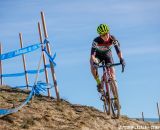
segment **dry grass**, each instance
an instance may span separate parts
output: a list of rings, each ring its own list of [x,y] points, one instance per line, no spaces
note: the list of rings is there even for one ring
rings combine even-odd
[[[27,130],[25,129],[34,130],[118,130],[118,127],[129,125],[136,125],[134,126],[141,125],[153,125],[153,123],[149,123],[136,120],[132,120],[127,117],[128,116],[123,116],[118,120],[114,120],[112,119],[104,113],[92,107],[77,105],[70,104],[70,103],[64,100],[62,100],[58,102],[53,99],[41,96],[35,96],[29,104],[28,104],[18,112],[10,115],[5,116],[0,118],[0,130]],[[9,108],[14,107],[13,104],[16,106],[22,103],[28,95],[29,93],[28,91],[24,91],[16,89],[11,89],[5,86],[0,86],[0,108]],[[155,124],[159,125],[160,127],[160,124]]]

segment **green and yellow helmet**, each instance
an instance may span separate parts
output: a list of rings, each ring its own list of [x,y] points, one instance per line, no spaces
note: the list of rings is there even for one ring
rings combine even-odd
[[[103,35],[109,32],[109,28],[108,25],[104,24],[100,24],[97,28],[97,32],[98,34]]]

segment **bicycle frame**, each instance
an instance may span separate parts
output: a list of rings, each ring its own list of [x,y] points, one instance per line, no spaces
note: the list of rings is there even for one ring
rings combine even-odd
[[[113,79],[112,74],[111,76],[110,68],[113,66],[121,65],[121,63],[111,64],[105,65],[105,64],[102,60],[102,65],[101,65],[97,68],[103,68],[103,74],[101,78],[101,81],[103,78],[103,82],[104,81],[106,85],[105,84],[106,88],[106,92],[109,92],[109,84],[108,84],[111,79]]]
[[[110,68],[103,67],[103,75],[102,75],[104,82],[105,80],[106,86],[106,92],[109,92],[109,85],[108,84],[111,77],[112,77],[110,72]]]
[[[101,78],[101,82],[103,89],[103,93],[101,93],[102,95],[101,100],[103,96],[104,100],[103,99],[105,110],[108,114],[109,116],[110,112],[110,108],[112,110],[112,114],[113,118],[119,118],[120,113],[120,109],[118,95],[117,87],[115,83],[114,82],[114,77],[113,79],[110,69],[113,66],[121,65],[120,63],[112,64],[106,64],[105,66],[105,62],[101,62],[102,65],[98,65],[98,68],[103,68],[103,73]],[[118,104],[118,111],[116,111],[114,104],[115,106],[115,102],[119,103]],[[104,86],[105,83],[105,88]]]
[[[110,97],[109,90],[110,92],[109,88],[109,84],[108,83],[110,75],[111,77],[110,70],[111,69],[104,67],[103,68],[103,74],[101,78],[102,83],[101,81],[101,83],[103,87],[104,92],[103,93],[105,94],[103,94],[105,98],[104,105],[104,110],[109,116],[110,114]]]

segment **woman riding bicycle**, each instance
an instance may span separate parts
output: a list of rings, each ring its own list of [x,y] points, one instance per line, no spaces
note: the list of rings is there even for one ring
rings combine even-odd
[[[105,64],[109,63],[113,64],[113,60],[111,48],[112,48],[113,45],[116,51],[121,64],[122,64],[123,69],[125,66],[125,62],[123,58],[122,53],[120,49],[120,45],[118,41],[116,40],[114,36],[109,33],[109,27],[105,24],[100,24],[97,28],[97,33],[100,35],[94,39],[92,44],[91,53],[90,61],[91,67],[91,71],[95,80],[96,80],[97,84],[98,93],[99,92],[101,92],[103,90],[101,86],[101,82],[99,78],[98,71],[98,69],[93,65],[97,64],[102,61],[105,61]],[[111,66],[110,70],[112,78],[116,81],[115,72],[114,68],[112,67]]]

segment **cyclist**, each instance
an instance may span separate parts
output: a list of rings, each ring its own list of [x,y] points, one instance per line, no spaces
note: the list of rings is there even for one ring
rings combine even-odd
[[[119,43],[114,36],[109,33],[109,29],[108,25],[104,24],[100,24],[97,28],[97,33],[100,35],[94,39],[92,45],[91,52],[90,63],[91,67],[91,71],[93,75],[93,76],[97,83],[97,88],[98,92],[102,92],[103,90],[103,88],[101,86],[101,82],[99,78],[97,66],[96,68],[95,65],[102,61],[105,61],[105,64],[110,63],[114,64],[113,60],[112,53],[111,49],[113,45],[115,49],[121,64],[122,64],[123,69],[125,66],[125,62],[123,58],[122,53],[120,49],[120,45]],[[114,68],[112,67],[111,66],[110,70],[112,78],[116,81],[115,72]]]

